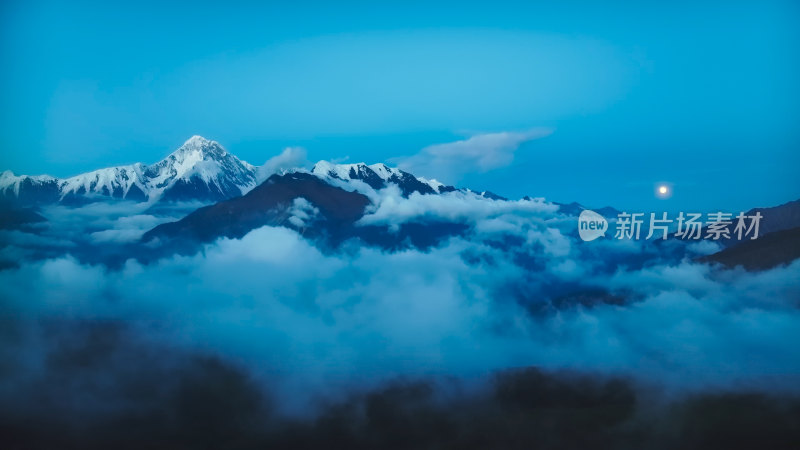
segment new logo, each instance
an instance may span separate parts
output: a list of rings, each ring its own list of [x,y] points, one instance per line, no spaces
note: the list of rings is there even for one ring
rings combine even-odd
[[[605,235],[608,228],[608,222],[602,215],[590,210],[583,210],[578,218],[579,236],[584,241],[591,241]]]

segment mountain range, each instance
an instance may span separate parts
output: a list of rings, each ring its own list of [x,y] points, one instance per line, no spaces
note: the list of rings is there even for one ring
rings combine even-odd
[[[272,175],[263,183],[244,195],[200,208],[180,220],[159,225],[143,235],[141,242],[157,253],[192,252],[201,244],[211,242],[220,237],[240,238],[252,230],[266,225],[292,228],[328,247],[335,247],[347,239],[357,238],[366,244],[388,249],[395,249],[407,246],[426,248],[436,244],[444,238],[462,234],[469,227],[461,223],[438,220],[425,220],[402,224],[392,229],[384,225],[357,224],[372,203],[364,193],[330,184],[328,166],[318,164],[311,173],[299,171]],[[387,180],[397,175],[402,191],[409,195],[414,192],[428,192],[432,187],[417,180],[409,180],[406,172],[386,176]],[[344,175],[356,173],[354,180],[363,181],[362,175],[377,187],[380,183],[359,164],[333,171],[339,181]],[[320,166],[326,171],[320,176]],[[398,169],[390,169],[386,174]]]
[[[129,200],[139,202],[159,202],[196,201],[210,203],[241,196],[251,190],[264,179],[259,179],[259,168],[241,160],[227,151],[218,142],[194,135],[180,147],[162,160],[150,165],[139,163],[100,169],[64,179],[45,175],[17,175],[7,170],[0,174],[0,202],[21,206],[26,206],[57,203],[75,205],[107,200]],[[444,193],[459,190],[454,187],[413,175],[407,172],[381,164],[337,164],[322,160],[314,165],[310,173],[334,185],[345,183],[356,189],[364,186],[377,190],[395,184],[406,197],[415,192],[422,194]],[[502,200],[506,199],[488,191],[474,193],[491,199]],[[465,192],[473,192],[468,189],[459,189]]]
[[[121,199],[143,202],[172,201],[194,201],[213,202],[241,195],[256,186],[257,168],[229,153],[219,143],[195,135],[161,161],[150,165],[139,163],[102,169],[62,179],[45,175],[34,176],[14,175],[10,170],[0,174],[0,200],[7,202],[24,205],[53,203],[80,204],[98,200]]]
[[[367,244],[393,250],[407,245],[425,249],[451,236],[464,235],[469,227],[457,220],[427,219],[408,221],[396,227],[359,223],[369,208],[378,207],[377,191],[394,185],[403,197],[457,193],[470,197],[502,201],[508,199],[488,191],[477,192],[440,183],[382,164],[337,164],[320,160],[309,170],[297,168],[269,174],[229,153],[217,142],[195,135],[162,160],[150,165],[139,163],[102,169],[63,179],[47,176],[17,176],[7,170],[0,177],[0,204],[13,206],[5,209],[1,228],[12,228],[45,220],[32,206],[55,203],[77,205],[98,201],[128,200],[168,205],[172,202],[193,201],[207,204],[176,221],[161,224],[143,234],[140,242],[161,254],[176,251],[194,251],[200,244],[210,242],[220,237],[239,238],[256,228],[266,225],[290,227],[321,243],[336,246],[348,239],[356,238]],[[781,240],[773,236],[744,244],[730,240],[720,241],[727,251],[703,258],[729,266],[739,265],[759,269],[790,261],[796,256],[796,244],[783,248],[782,257],[774,258],[776,249],[781,249]],[[759,213],[763,216],[761,236],[794,229],[791,233],[781,234],[794,243],[800,223],[800,199],[777,207],[752,209],[747,215]],[[576,216],[587,207],[574,203],[553,203],[564,216]],[[615,218],[619,211],[611,207],[593,209],[607,218]],[[529,196],[522,201],[533,201]]]

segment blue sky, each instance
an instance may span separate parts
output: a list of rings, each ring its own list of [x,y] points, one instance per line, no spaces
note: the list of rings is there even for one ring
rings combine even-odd
[[[546,137],[521,142],[508,163],[458,174],[418,174],[509,196],[544,196],[552,200],[643,209],[738,209],[772,205],[799,198],[800,92],[800,6],[789,2],[676,2],[633,6],[623,2],[568,2],[404,3],[376,6],[327,2],[278,5],[233,2],[213,7],[202,2],[113,4],[4,1],[0,7],[0,146],[0,169],[66,176],[109,165],[157,161],[194,133],[216,140],[245,160],[258,165],[287,146],[306,147],[310,160],[347,158],[350,162],[402,161],[425,148],[487,133],[518,132],[546,126],[553,132]],[[670,200],[655,200],[651,186],[658,181],[672,182],[675,192]]]

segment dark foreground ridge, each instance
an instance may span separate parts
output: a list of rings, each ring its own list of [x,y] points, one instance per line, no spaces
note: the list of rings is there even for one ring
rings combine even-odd
[[[321,402],[301,417],[286,417],[276,409],[271,387],[258,384],[245,370],[213,356],[180,351],[175,347],[156,348],[151,340],[137,338],[125,325],[115,322],[49,322],[43,325],[45,348],[41,376],[27,377],[9,397],[17,402],[0,404],[0,434],[5,449],[193,449],[197,448],[254,449],[274,448],[299,449],[655,449],[796,449],[800,443],[800,398],[793,395],[779,397],[761,392],[729,391],[680,395],[667,401],[625,379],[570,372],[551,372],[526,368],[498,372],[486,380],[483,389],[460,389],[458,380],[449,379],[396,380],[373,388],[341,392],[333,402]],[[7,334],[0,337],[3,346],[15,340]],[[62,386],[70,386],[66,396]]]

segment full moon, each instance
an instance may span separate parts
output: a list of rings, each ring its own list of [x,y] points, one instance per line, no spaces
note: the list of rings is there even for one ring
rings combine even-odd
[[[667,182],[657,182],[654,187],[654,194],[657,198],[662,199],[669,199],[672,195],[672,185]]]

